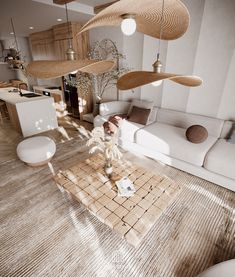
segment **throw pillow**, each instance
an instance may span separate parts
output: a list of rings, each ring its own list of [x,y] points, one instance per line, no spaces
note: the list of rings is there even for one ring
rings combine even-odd
[[[147,109],[151,109],[151,110],[150,114],[151,113],[156,111],[153,111],[154,102],[152,101],[143,100],[133,99],[130,105],[127,115],[129,116],[132,110],[133,106],[134,106]],[[147,124],[152,123],[150,122],[151,116],[151,114],[148,119]]]
[[[134,106],[133,105],[132,110],[129,116],[128,115],[128,119],[129,121],[144,125],[146,125],[147,121],[148,121],[149,115],[151,111],[151,109],[147,109]]]
[[[206,140],[208,136],[208,132],[206,128],[200,125],[191,125],[186,131],[186,136],[187,140],[193,143],[201,143],[205,141]]]
[[[233,123],[233,126],[231,131],[227,140],[229,143],[235,144],[235,123]]]
[[[118,130],[118,129],[121,125],[122,122],[127,116],[123,114],[119,114],[119,115],[110,116],[108,120],[109,121],[106,121],[103,125],[104,129],[107,134],[111,135],[115,134]]]

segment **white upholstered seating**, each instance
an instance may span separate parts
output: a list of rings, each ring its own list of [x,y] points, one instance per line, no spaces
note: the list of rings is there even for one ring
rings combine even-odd
[[[20,160],[21,160],[29,165],[34,166],[39,166],[48,163],[54,155],[56,150],[56,146],[54,141],[48,137],[44,136],[36,136],[38,137],[34,137],[26,139],[19,143],[17,147],[17,154]]]
[[[226,141],[225,139],[219,139],[215,145],[209,150],[205,158],[204,167],[209,170],[220,174],[224,176],[226,176],[235,180],[235,145]]]
[[[203,165],[204,158],[206,154],[209,150],[214,144],[218,138],[212,136],[208,136],[207,140],[199,144],[195,144],[190,142],[186,140],[185,135],[186,129],[181,128],[160,123],[157,122],[143,128],[136,133],[136,144],[149,148],[153,151],[157,151],[164,154],[180,160],[183,160],[189,163],[199,166]]]
[[[198,176],[235,191],[235,144],[230,143],[225,140],[230,132],[233,122],[205,116],[176,111],[155,107],[153,107],[148,124],[142,125],[125,120],[119,130],[119,142],[121,146],[128,150],[140,153],[190,173]],[[100,115],[96,116],[94,122],[94,126],[101,126],[104,122],[108,120],[109,116],[120,113],[127,113],[131,102],[118,101],[114,101],[114,103],[110,102],[106,103],[100,105]],[[195,124],[204,126],[208,132],[208,138],[203,143],[195,144],[186,140],[185,133],[187,128]]]

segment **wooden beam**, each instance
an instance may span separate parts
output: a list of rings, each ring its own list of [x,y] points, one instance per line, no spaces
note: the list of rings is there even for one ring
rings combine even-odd
[[[104,9],[113,4],[119,1],[120,0],[115,0],[117,1],[112,1],[112,2],[100,5],[94,7],[94,13],[97,14]]]
[[[75,1],[73,0],[53,0],[53,3],[56,4],[60,5],[64,5],[68,3]]]

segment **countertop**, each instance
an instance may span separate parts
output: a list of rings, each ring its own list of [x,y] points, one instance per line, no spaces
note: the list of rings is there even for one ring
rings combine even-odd
[[[19,94],[19,92],[9,92],[9,91],[17,88],[12,87],[8,87],[6,88],[0,88],[0,99],[8,103],[15,105],[18,103],[31,102],[37,101],[39,100],[51,98],[51,97],[46,96],[42,96],[29,98],[22,96],[22,98]],[[33,93],[33,92],[25,90],[21,90],[21,91],[23,94],[28,93]]]
[[[42,86],[33,86],[34,91],[36,90],[50,92],[48,93],[62,95],[62,91],[58,89],[50,89],[46,87]]]

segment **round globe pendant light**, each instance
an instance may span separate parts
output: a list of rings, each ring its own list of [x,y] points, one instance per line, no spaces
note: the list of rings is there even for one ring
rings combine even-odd
[[[130,14],[124,14],[121,16],[123,19],[121,25],[121,29],[123,33],[124,34],[128,36],[130,36],[134,34],[136,30],[136,22],[134,17],[135,17],[134,15]]]
[[[162,64],[160,60],[160,51],[161,41],[163,33],[164,8],[165,0],[162,0],[161,18],[160,23],[159,45],[158,46],[157,60],[153,63],[153,71],[135,71],[129,72],[123,75],[118,79],[117,84],[118,89],[123,90],[127,90],[131,89],[148,84],[152,84],[153,86],[157,86],[161,85],[163,80],[170,80],[177,83],[182,85],[191,87],[198,86],[202,84],[202,79],[196,76],[192,76],[182,75],[171,73],[162,72]]]

